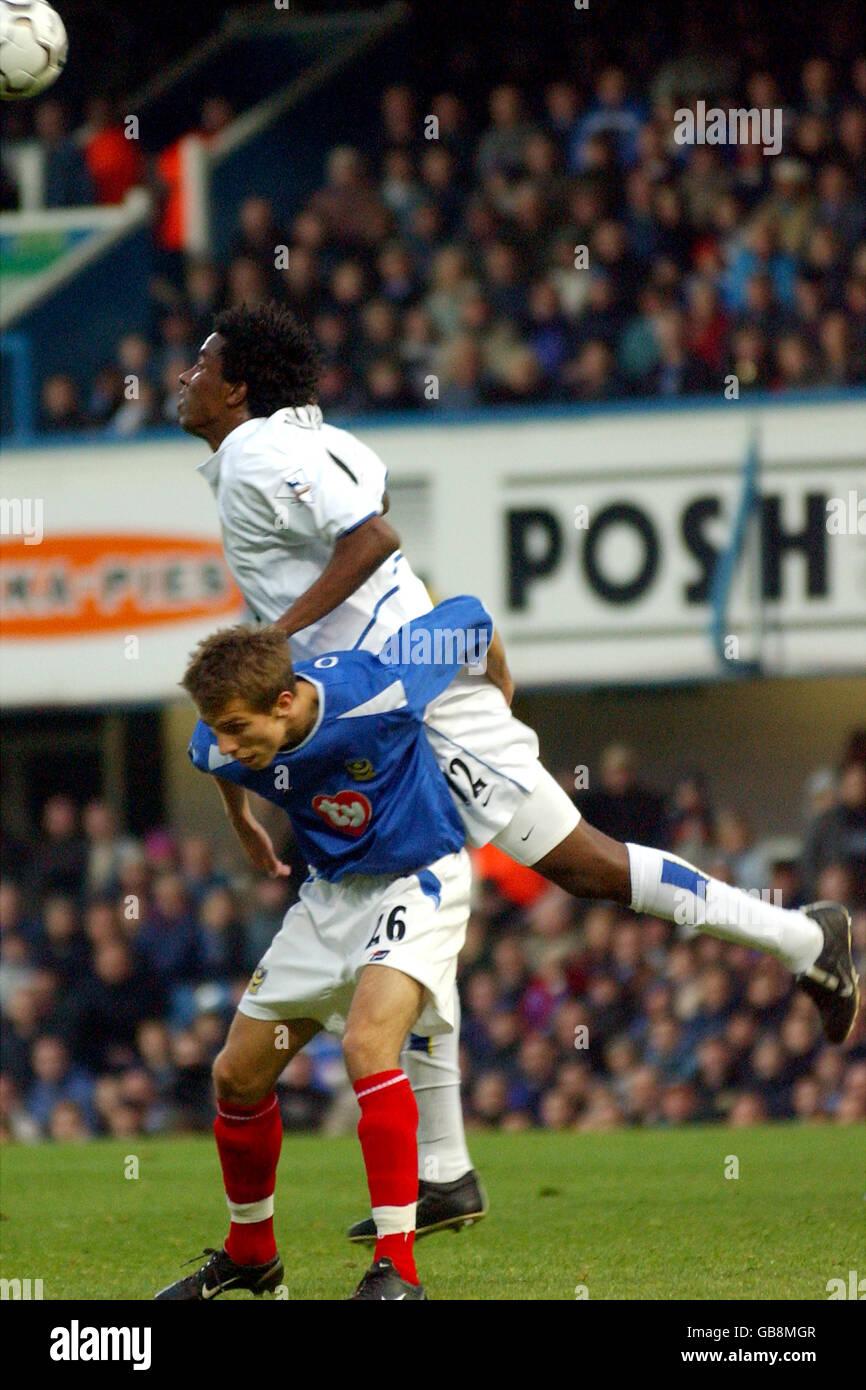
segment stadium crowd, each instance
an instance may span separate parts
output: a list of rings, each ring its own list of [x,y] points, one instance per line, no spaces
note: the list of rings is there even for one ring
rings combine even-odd
[[[842,1049],[823,1045],[814,1008],[775,960],[652,918],[640,918],[606,903],[579,903],[489,847],[475,854],[474,902],[459,970],[463,1007],[462,1058],[467,1120],[473,1126],[591,1130],[627,1126],[725,1122],[741,1126],[777,1119],[844,1124],[866,1120],[866,1016]],[[24,1142],[205,1130],[213,1121],[210,1069],[247,978],[279,926],[304,867],[289,880],[246,878],[215,862],[209,843],[197,835],[160,827],[137,841],[123,833],[109,804],[96,800],[82,807],[57,794],[45,802],[38,842],[6,838],[0,887],[2,1062],[1,1138]],[[700,773],[685,771],[666,798],[641,785],[628,748],[605,749],[591,790],[576,794],[587,819],[612,835],[661,843],[746,890],[778,893],[786,907],[824,896],[851,904],[861,973],[866,965],[866,731],[851,736],[839,769],[819,768],[807,782],[802,833],[789,839],[757,841],[741,814],[715,805]],[[336,1040],[320,1034],[285,1070],[278,1088],[285,1128],[339,1132],[353,1127],[358,1115]]]
[[[196,258],[154,279],[152,319],[123,336],[93,382],[51,376],[42,392],[42,427],[48,431],[102,428],[121,437],[176,420],[177,374],[191,362],[216,310],[228,304],[275,298],[289,305],[313,327],[323,359],[319,401],[330,415],[418,409],[466,410],[489,405],[679,397],[725,390],[735,375],[739,393],[858,386],[866,376],[866,57],[846,69],[815,54],[792,82],[717,54],[680,54],[643,83],[624,67],[606,66],[587,89],[570,80],[553,80],[536,100],[508,82],[489,91],[484,112],[448,89],[430,98],[404,85],[385,90],[375,148],[334,147],[327,157],[324,183],[285,227],[265,196],[250,196],[241,204],[232,255],[225,264]],[[43,102],[36,130],[50,152],[50,195],[55,202],[118,198],[134,182],[148,179],[159,195],[153,233],[161,252],[171,243],[172,211],[165,160],[146,168],[98,98],[77,141],[66,133],[59,102]],[[678,144],[676,111],[700,101],[723,109],[752,108],[783,113],[783,141],[778,155],[767,155],[760,144]],[[206,139],[232,119],[224,100],[206,102],[199,127]],[[139,383],[136,399],[124,388],[131,374]]]

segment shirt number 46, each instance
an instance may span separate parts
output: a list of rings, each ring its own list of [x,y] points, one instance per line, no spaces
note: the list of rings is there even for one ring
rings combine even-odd
[[[404,905],[397,905],[389,913],[385,922],[385,934],[389,942],[398,942],[402,940],[406,931],[406,923],[403,915],[406,909]],[[380,933],[386,915],[383,911],[379,917],[373,934],[367,944],[365,950],[379,944],[381,939]]]

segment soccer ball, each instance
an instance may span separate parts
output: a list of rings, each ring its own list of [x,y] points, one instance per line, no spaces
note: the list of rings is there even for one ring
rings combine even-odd
[[[47,0],[0,0],[0,96],[4,101],[33,97],[47,89],[58,77],[66,62],[68,42],[65,27],[60,17]]]

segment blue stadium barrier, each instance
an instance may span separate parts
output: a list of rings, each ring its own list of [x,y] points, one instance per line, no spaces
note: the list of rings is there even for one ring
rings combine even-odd
[[[732,671],[742,677],[759,674],[761,667],[760,659],[731,661],[725,650],[727,638],[725,628],[730,594],[739,563],[744,552],[750,520],[757,516],[760,501],[758,489],[759,461],[758,433],[756,429],[751,436],[743,468],[741,492],[728,546],[719,556],[713,573],[710,591],[711,620],[710,637],[721,667]]]
[[[0,433],[12,445],[26,445],[32,441],[36,425],[32,353],[30,340],[22,333],[5,334],[0,341],[0,359],[2,363],[2,391],[0,395]]]

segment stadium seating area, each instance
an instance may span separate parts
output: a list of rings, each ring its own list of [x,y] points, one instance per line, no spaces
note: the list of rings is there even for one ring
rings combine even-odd
[[[324,359],[319,400],[332,415],[436,408],[456,411],[494,404],[669,398],[723,390],[727,374],[736,374],[740,393],[854,386],[866,380],[866,58],[843,71],[817,55],[806,62],[793,86],[762,67],[738,74],[730,61],[693,63],[683,54],[640,84],[625,68],[606,67],[592,90],[555,80],[535,105],[517,85],[498,85],[488,93],[486,113],[476,117],[452,90],[429,98],[403,85],[385,90],[375,149],[333,148],[323,184],[288,227],[279,225],[268,199],[250,196],[239,209],[233,257],[225,265],[199,259],[155,280],[152,321],[132,326],[92,382],[50,377],[42,393],[42,427],[48,431],[102,428],[121,438],[175,420],[177,374],[193,357],[216,308],[274,297],[294,307],[313,327]],[[714,94],[723,105],[785,110],[781,154],[765,158],[760,145],[677,145],[674,112],[681,103]],[[101,107],[77,156],[57,114],[41,122],[52,145],[52,167],[73,201],[100,171],[93,150],[117,144]],[[142,383],[137,400],[126,400],[123,387],[130,372]],[[123,180],[147,177],[127,159]]]
[[[489,848],[476,856],[474,904],[460,967],[465,1104],[469,1125],[506,1128],[592,1129],[726,1120],[737,1126],[786,1117],[845,1125],[866,1119],[866,1025],[863,1017],[843,1050],[822,1045],[814,1009],[774,960],[652,919],[640,919],[608,904],[579,903]],[[46,802],[38,844],[6,841],[0,899],[3,1074],[0,1137],[26,1142],[208,1129],[213,1119],[209,1069],[248,975],[279,926],[303,867],[289,880],[247,879],[214,862],[208,843],[178,827],[155,830],[139,841],[122,834],[108,805],[95,801],[82,808],[57,795]],[[855,904],[855,936],[862,972],[866,961],[866,733],[852,736],[838,770],[816,769],[805,788],[804,825],[792,840],[755,842],[740,814],[713,806],[710,791],[697,773],[687,772],[664,798],[640,786],[627,749],[611,747],[601,755],[597,787],[580,801],[588,819],[611,834],[651,837],[746,889],[778,891],[786,907],[824,896]],[[286,1069],[279,1092],[285,1127],[339,1132],[355,1125],[355,1103],[341,1065],[338,1040],[321,1036]]]

